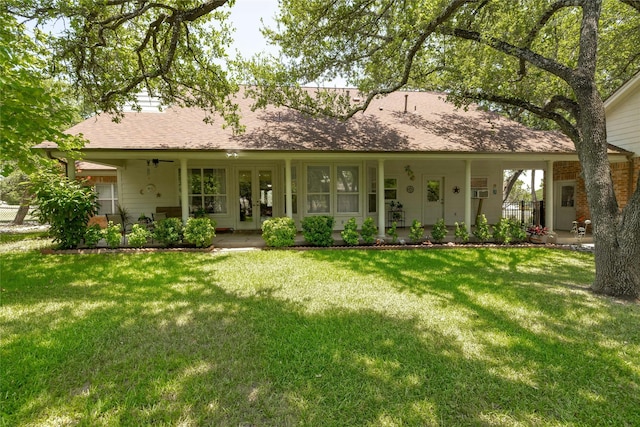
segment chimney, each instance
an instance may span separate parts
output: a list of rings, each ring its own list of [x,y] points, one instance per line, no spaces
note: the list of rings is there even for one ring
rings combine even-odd
[[[406,94],[405,95],[405,100],[404,109],[404,113],[408,113],[407,112],[408,96],[410,95]]]

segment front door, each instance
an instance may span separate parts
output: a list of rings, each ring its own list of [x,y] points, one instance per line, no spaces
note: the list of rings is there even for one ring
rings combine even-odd
[[[423,225],[431,227],[440,219],[444,217],[444,206],[443,183],[444,178],[440,177],[424,177],[423,184]]]
[[[273,216],[273,170],[269,168],[257,168],[247,167],[238,170],[239,211],[237,221],[237,228],[241,230],[257,230],[261,228],[262,222]]]
[[[555,198],[555,229],[562,230],[571,230],[573,225],[573,221],[576,220],[575,194],[576,190],[576,185],[575,181],[566,181],[562,182],[557,182],[554,190]]]

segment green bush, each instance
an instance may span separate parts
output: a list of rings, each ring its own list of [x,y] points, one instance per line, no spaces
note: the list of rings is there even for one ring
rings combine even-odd
[[[357,231],[357,223],[355,218],[350,218],[343,228],[345,229],[341,232],[341,236],[343,240],[347,245],[352,246],[358,245],[359,241],[359,235]]]
[[[95,248],[100,240],[102,239],[104,234],[102,229],[98,224],[94,224],[86,228],[84,237],[84,241],[86,246],[91,248]]]
[[[294,219],[287,217],[274,217],[264,221],[262,225],[262,237],[265,241],[267,246],[272,247],[289,247],[295,245],[295,238],[297,231]]]
[[[134,224],[131,231],[128,236],[128,242],[129,246],[136,248],[140,248],[146,245],[148,240],[151,236],[151,232],[145,227],[139,224]]]
[[[35,203],[38,207],[36,213],[41,223],[50,223],[50,233],[58,247],[62,249],[75,248],[83,241],[89,218],[97,212],[98,206],[96,193],[92,187],[84,186],[80,183],[55,174],[43,174],[33,178],[35,199]]]
[[[421,242],[424,236],[424,228],[421,222],[415,219],[414,219],[410,228],[409,235],[409,239],[413,242]]]
[[[155,223],[155,227],[153,233],[153,238],[165,246],[172,246],[177,244],[182,240],[183,226],[181,219],[177,218],[166,218]]]
[[[398,240],[397,226],[397,222],[395,221],[393,221],[390,228],[387,230],[387,234],[391,237],[392,241],[392,243],[396,243]]]
[[[469,232],[466,227],[466,224],[463,222],[460,223],[456,222],[455,225],[455,238],[459,241],[463,243],[467,243],[469,240],[470,236]]]
[[[434,225],[431,232],[431,235],[434,241],[438,243],[442,242],[446,236],[448,232],[448,231],[446,227],[444,219],[440,219]]]
[[[324,247],[333,245],[334,241],[332,235],[334,222],[335,222],[334,218],[330,216],[312,216],[303,218],[302,225],[303,235],[306,242],[315,246],[324,246]]]
[[[496,241],[505,244],[522,241],[526,239],[526,233],[519,222],[514,219],[501,218],[499,222],[494,225],[494,231],[493,236]]]
[[[119,247],[122,239],[122,228],[120,224],[115,224],[110,220],[107,227],[104,231],[104,237],[108,246],[113,249]]]
[[[207,217],[188,218],[184,231],[184,239],[189,242],[194,243],[198,247],[206,247],[210,246],[215,235],[215,228],[216,222]]]
[[[520,222],[514,219],[509,220],[510,226],[510,231],[511,237],[513,242],[521,242],[527,240],[527,234],[525,230],[522,226]]]
[[[375,242],[378,231],[376,226],[372,217],[367,217],[363,223],[362,228],[360,232],[360,236],[363,240],[365,244],[372,244]]]
[[[489,230],[488,222],[485,215],[483,214],[477,217],[475,230],[473,232],[474,236],[481,242],[485,242],[490,239],[492,236]]]

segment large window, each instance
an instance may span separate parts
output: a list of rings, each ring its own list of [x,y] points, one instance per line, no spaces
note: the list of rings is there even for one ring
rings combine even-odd
[[[331,213],[331,187],[330,166],[307,166],[307,213]]]
[[[359,212],[359,166],[337,166],[337,178],[336,182],[337,190],[337,212],[342,213],[355,213]]]
[[[222,168],[218,169],[197,169],[189,169],[188,180],[190,211],[192,213],[204,210],[204,212],[211,214],[223,214],[227,213],[227,189],[226,170]]]
[[[118,199],[117,188],[117,184],[113,183],[109,183],[105,184],[96,184],[95,189],[98,196],[97,200],[99,205],[98,215],[110,214],[115,213],[117,208]]]

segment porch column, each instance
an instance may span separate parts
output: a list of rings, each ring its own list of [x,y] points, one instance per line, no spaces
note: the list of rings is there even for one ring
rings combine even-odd
[[[544,200],[545,204],[545,225],[549,231],[553,231],[554,225],[554,190],[553,169],[554,161],[550,160],[551,161],[547,161],[547,166],[545,172],[544,180],[545,192]]]
[[[286,213],[287,217],[292,218],[293,214],[292,189],[292,176],[291,163],[291,159],[287,158],[285,160],[285,183]]]
[[[465,171],[464,192],[465,196],[464,205],[464,219],[467,231],[471,233],[471,224],[472,226],[471,217],[471,160],[465,160]]]
[[[180,176],[181,184],[181,199],[182,217],[183,223],[187,224],[186,223],[189,217],[188,182],[188,178],[187,159],[183,157],[180,161],[180,166],[181,172]]]
[[[67,174],[67,178],[72,181],[76,179],[76,173],[75,160],[72,158],[67,158],[66,169]]]
[[[385,176],[384,165],[384,159],[378,159],[377,178],[377,201],[378,223],[378,234],[380,238],[384,238],[386,233],[385,230],[386,219],[385,216],[385,200],[384,187],[385,189],[384,180]]]

